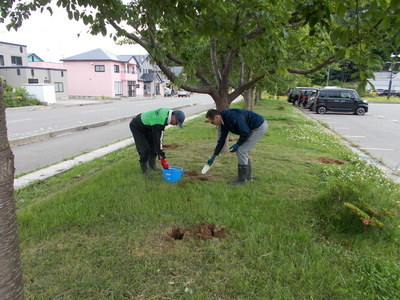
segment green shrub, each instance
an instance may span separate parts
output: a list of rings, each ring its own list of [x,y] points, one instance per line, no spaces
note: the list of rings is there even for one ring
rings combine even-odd
[[[6,107],[17,107],[24,106],[39,105],[43,105],[40,101],[36,99],[32,99],[32,98],[28,93],[25,87],[19,87],[14,89],[6,84],[4,91],[4,99]]]

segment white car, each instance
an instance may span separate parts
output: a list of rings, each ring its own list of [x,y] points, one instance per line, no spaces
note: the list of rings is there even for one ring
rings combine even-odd
[[[164,88],[164,97],[171,97],[172,93],[172,90],[169,88]]]
[[[178,97],[190,97],[190,95],[191,93],[182,89],[179,89],[178,92]]]

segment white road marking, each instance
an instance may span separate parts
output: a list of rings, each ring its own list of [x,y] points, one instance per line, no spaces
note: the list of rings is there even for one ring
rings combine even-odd
[[[9,121],[7,123],[19,122],[22,122],[32,120],[32,118],[27,118],[29,119],[24,119]]]

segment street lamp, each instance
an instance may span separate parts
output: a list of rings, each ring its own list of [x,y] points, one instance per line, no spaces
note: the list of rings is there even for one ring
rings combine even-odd
[[[327,74],[327,81],[326,86],[329,86],[330,75],[330,71],[331,67],[329,64]]]
[[[393,69],[394,69],[393,64],[393,60],[391,63],[390,74],[389,83],[387,99],[389,100],[391,93],[392,85]],[[394,54],[392,53],[391,55],[392,59],[396,57],[399,57],[400,59],[400,54]]]

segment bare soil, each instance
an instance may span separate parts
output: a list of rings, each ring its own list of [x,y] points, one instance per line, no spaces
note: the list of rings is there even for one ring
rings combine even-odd
[[[187,228],[174,227],[169,231],[167,232],[167,236],[176,240],[182,240],[186,239],[195,238],[203,240],[207,240],[209,239],[216,238],[223,239],[226,235],[226,228],[222,226],[222,227],[215,224],[209,224],[205,222],[200,223],[202,224],[192,226]]]
[[[346,164],[345,161],[341,160],[337,159],[339,160],[337,160],[327,157],[319,157],[318,160],[320,163],[327,164],[340,164],[338,165]]]
[[[177,147],[179,146],[175,145],[164,144],[163,147],[163,149],[174,149],[179,148]]]
[[[195,170],[191,170],[189,171],[185,171],[185,174],[189,176],[188,180],[191,181],[208,181],[209,179],[209,178]]]

